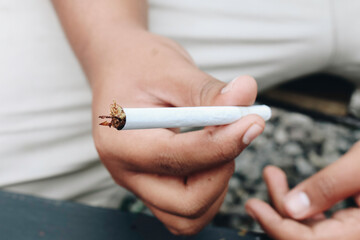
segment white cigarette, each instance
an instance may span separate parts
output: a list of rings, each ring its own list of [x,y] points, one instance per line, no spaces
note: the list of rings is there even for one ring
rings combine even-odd
[[[257,114],[265,120],[271,119],[271,109],[265,105],[258,105],[256,106],[245,107],[229,106],[193,107],[180,107],[158,108],[122,108],[126,116],[126,121],[123,130],[136,129],[163,128],[195,127],[212,126],[230,124],[247,115],[252,114]]]

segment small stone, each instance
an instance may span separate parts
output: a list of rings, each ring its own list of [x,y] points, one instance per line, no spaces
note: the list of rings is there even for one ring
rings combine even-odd
[[[227,207],[232,205],[234,202],[234,198],[232,193],[228,192],[227,193],[224,199],[223,205],[227,206],[226,207],[227,209]]]
[[[281,127],[277,127],[274,132],[274,138],[275,142],[281,145],[287,142],[288,140],[288,135],[285,129],[286,128]]]
[[[293,157],[288,156],[283,154],[279,152],[280,153],[275,153],[271,154],[268,156],[269,160],[269,163],[273,165],[277,166],[281,168],[287,168],[293,166]]]
[[[241,184],[240,179],[233,177],[229,180],[229,189],[237,189],[241,188]]]
[[[312,151],[309,152],[308,156],[311,163],[313,165],[318,168],[322,168],[326,166],[325,162],[323,160],[316,152],[312,150]]]
[[[290,113],[292,114],[285,115],[283,119],[283,124],[286,126],[294,126],[299,127],[305,130],[310,129],[311,129],[314,123],[314,121],[309,117],[305,115],[296,113]]]
[[[237,159],[236,163],[236,167],[235,171],[245,176],[248,180],[252,180],[253,181],[259,179],[261,176],[261,166],[259,162],[254,159],[244,158],[240,158],[242,159]]]
[[[298,157],[295,161],[295,165],[297,170],[300,174],[305,176],[309,176],[315,173],[316,172],[315,168],[311,165],[309,161],[306,160],[302,157]]]
[[[324,130],[318,128],[314,128],[310,133],[309,140],[309,142],[312,142],[318,144],[322,143],[325,139],[325,137]]]
[[[297,127],[295,128],[291,128],[289,132],[290,139],[291,141],[306,142],[308,141],[308,136],[307,138],[308,133],[309,132],[305,130]]]
[[[338,144],[337,139],[339,139],[335,137],[333,138],[329,137],[331,138],[327,138],[324,142],[323,147],[322,145],[323,154],[325,155],[329,155],[334,153],[337,152]]]
[[[283,148],[283,152],[286,154],[291,155],[289,156],[294,156],[302,154],[303,152],[302,148],[297,144],[293,142],[289,142],[291,143],[287,143]]]
[[[265,128],[263,132],[263,136],[264,135],[268,137],[272,137],[274,133],[274,128],[275,130],[274,124],[273,124],[270,122],[268,122],[265,126]]]
[[[251,144],[254,148],[261,148],[265,145],[270,142],[264,135],[261,135],[257,137]]]

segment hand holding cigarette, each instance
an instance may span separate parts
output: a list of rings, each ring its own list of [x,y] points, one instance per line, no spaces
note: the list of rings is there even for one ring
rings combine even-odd
[[[206,93],[203,103],[210,107],[196,106],[187,108],[177,107],[166,108],[155,104],[138,104],[145,105],[150,108],[122,108],[114,102],[111,106],[110,115],[108,108],[110,99],[103,96],[95,102],[94,119],[94,139],[101,158],[117,183],[137,195],[146,205],[172,232],[180,234],[192,234],[200,230],[216,213],[226,195],[228,182],[233,173],[234,165],[233,159],[253,140],[262,132],[265,124],[264,120],[269,118],[270,112],[268,108],[259,106],[260,112],[258,108],[223,106],[224,105],[243,105],[248,106],[254,103],[257,88],[249,88],[254,85],[254,79],[247,77],[239,77],[234,85],[233,90],[227,93],[221,93],[221,89],[226,85],[221,83],[213,95],[205,91],[197,91]],[[165,127],[195,126],[207,126],[197,131],[179,133],[176,128]],[[118,94],[119,101],[131,106],[138,106],[129,101],[133,96],[124,94]],[[134,123],[138,127],[152,129],[120,130],[106,131],[109,127],[117,129],[134,129]],[[108,114],[103,117],[103,126],[99,126],[99,113]],[[243,111],[250,113],[258,113],[243,116]],[[192,105],[184,101],[181,105]],[[117,93],[113,92],[107,95],[113,96]],[[187,121],[190,114],[192,116],[191,121]],[[171,111],[180,112],[178,115]],[[148,125],[156,123],[161,125]]]
[[[191,107],[159,108],[130,108],[124,109],[114,101],[110,106],[110,116],[98,116],[102,119],[107,118],[111,118],[110,122],[106,121],[99,124],[105,126],[113,127],[118,130],[160,128],[198,127],[222,125],[233,123],[243,117],[252,114],[256,114],[263,118],[265,121],[270,119],[271,115],[271,109],[265,105],[252,106],[248,107],[228,106]]]
[[[199,84],[199,90],[195,91],[193,99],[202,99],[202,105],[195,104],[181,94],[182,89],[174,89],[174,92],[164,91],[170,100],[176,96],[183,97],[181,102],[177,104],[161,104],[136,101],[133,96],[143,96],[140,88],[133,88],[132,92],[128,94],[120,88],[98,91],[107,93],[94,100],[94,139],[100,156],[105,165],[117,183],[126,188],[143,200],[146,205],[173,233],[182,234],[192,234],[197,232],[209,222],[218,210],[226,194],[228,182],[233,173],[235,157],[263,131],[265,124],[264,120],[270,118],[270,109],[264,106],[248,107],[233,107],[237,105],[251,106],[254,102],[256,95],[256,85],[254,79],[249,77],[239,77],[232,83],[227,84],[232,87],[230,92],[221,92],[226,84],[214,79],[210,88],[206,90],[200,90],[203,84]],[[135,108],[122,108],[114,102],[111,106],[110,114],[108,107],[111,100],[108,96],[117,96],[118,101]],[[180,133],[178,128],[183,126],[205,126],[202,130]],[[191,107],[164,107],[169,105],[176,106],[193,106]],[[113,86],[117,84],[102,84],[99,86]],[[99,113],[106,115],[100,116],[103,120],[99,122]],[[148,108],[136,108],[136,106],[145,106]],[[206,79],[201,76],[197,79]],[[119,132],[115,129],[124,129]],[[191,79],[190,76],[183,79]],[[110,127],[114,129],[105,129]]]
[[[99,114],[104,115],[103,125],[118,129],[130,127],[135,119],[145,120],[149,115],[144,116],[142,110],[139,117],[134,118],[134,114],[126,108],[108,115],[108,106],[114,96],[123,106],[155,108],[189,106],[193,107],[210,106],[251,106],[256,98],[257,86],[253,78],[246,76],[240,77],[228,84],[218,80],[198,68],[185,50],[174,41],[148,32],[145,26],[136,26],[140,23],[146,23],[145,19],[133,21],[126,17],[146,16],[139,1],[97,1],[89,6],[86,1],[56,0],[60,18],[66,18],[63,22],[72,45],[91,84],[93,96],[93,136],[96,148],[101,159],[116,183],[137,195],[161,222],[174,234],[193,234],[201,230],[216,214],[226,194],[228,182],[233,173],[235,157],[264,130],[265,121],[257,115],[250,115],[230,124],[213,127],[209,126],[197,131],[180,133],[177,128],[162,128],[126,131],[117,131],[99,126]],[[211,113],[208,119],[224,115]],[[133,14],[129,14],[128,5],[132,5]],[[107,11],[99,11],[100,6]],[[169,123],[179,122],[173,119]],[[170,127],[161,123],[161,127]],[[149,123],[157,122],[152,119]]]

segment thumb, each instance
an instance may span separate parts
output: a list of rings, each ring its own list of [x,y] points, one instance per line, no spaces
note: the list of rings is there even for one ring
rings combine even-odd
[[[198,97],[199,101],[198,105],[232,105],[245,106],[252,105],[255,101],[257,93],[257,84],[254,78],[247,76],[239,76],[227,84],[226,85],[222,82],[216,79],[212,78],[206,82],[201,84],[199,90],[193,93],[196,95],[193,97]]]
[[[245,106],[252,105],[256,99],[257,91],[257,84],[254,78],[247,76],[241,76],[236,78],[227,84],[199,70],[190,72],[187,76],[183,77],[181,82],[177,81],[176,91],[170,97],[174,106],[209,106],[216,105],[221,106],[232,105]]]
[[[360,189],[360,181],[358,181],[358,177],[360,170],[360,142],[359,142],[353,146],[348,153],[343,156],[337,161],[313,176],[303,182],[297,186],[286,195],[284,199],[284,206],[285,210],[290,217],[300,220],[308,218],[329,208],[339,201],[359,193]]]

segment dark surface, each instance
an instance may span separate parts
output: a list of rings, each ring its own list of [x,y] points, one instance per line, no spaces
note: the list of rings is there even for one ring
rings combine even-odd
[[[169,233],[158,220],[153,217],[142,214],[136,214],[109,209],[92,207],[70,202],[43,199],[30,196],[0,191],[0,206],[1,210],[0,219],[0,233],[1,239],[14,239],[18,240],[25,239],[29,240],[34,239],[78,239],[85,239],[89,240],[94,239],[130,239],[134,240],[147,239],[162,239],[221,240],[229,240],[233,239],[248,240],[263,240],[270,239],[263,235],[252,233],[245,233],[234,230],[210,226],[206,228],[196,236],[187,237],[175,236]]]

